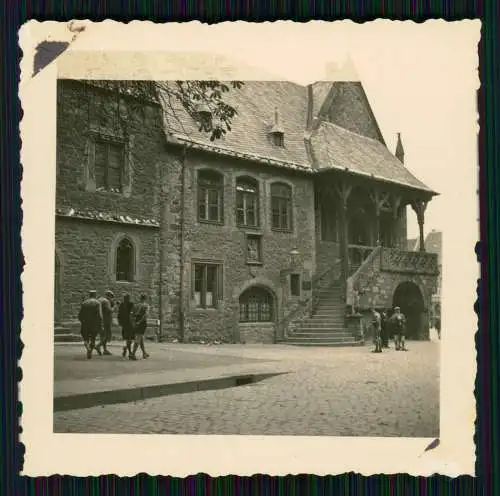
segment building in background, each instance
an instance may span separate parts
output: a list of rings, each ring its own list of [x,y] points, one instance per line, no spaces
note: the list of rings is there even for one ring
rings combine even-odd
[[[121,92],[100,83],[63,80],[58,83],[55,321],[64,328],[76,328],[77,309],[89,289],[112,289],[119,300],[126,291],[136,299],[141,292],[147,294],[152,305],[151,324],[163,339],[178,339],[182,341],[275,342],[310,345],[358,344],[361,340],[362,320],[372,307],[389,309],[398,304],[408,318],[409,338],[427,339],[432,296],[436,291],[438,270],[437,255],[426,251],[423,235],[425,208],[435,194],[404,166],[404,153],[400,135],[395,154],[388,151],[360,81],[319,82],[306,87],[287,82],[248,82],[240,89],[232,89],[224,98],[239,111],[232,123],[232,129],[222,140],[210,141],[209,133],[199,130],[217,118],[207,107],[190,116],[180,104],[166,108],[144,96],[139,82],[129,91]],[[406,210],[416,213],[420,229],[418,252],[407,249]]]

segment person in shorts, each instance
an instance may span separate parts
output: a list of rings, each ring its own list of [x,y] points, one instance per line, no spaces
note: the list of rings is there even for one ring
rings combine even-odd
[[[140,346],[144,360],[150,356],[146,351],[144,341],[144,336],[147,326],[147,319],[149,311],[149,307],[146,295],[142,294],[140,297],[140,301],[137,305],[133,314],[134,334],[134,343],[132,353],[130,357],[131,360],[136,360],[136,353],[138,348]]]
[[[390,319],[391,324],[394,333],[395,347],[396,351],[407,351],[405,344],[406,324],[406,319],[403,313],[401,312],[400,307],[395,307],[394,312]]]
[[[81,324],[81,332],[88,360],[92,358],[93,349],[95,349],[100,356],[100,351],[96,347],[95,342],[102,325],[102,316],[101,305],[97,297],[97,292],[93,290],[89,292],[89,297],[83,301],[79,311],[78,318]]]

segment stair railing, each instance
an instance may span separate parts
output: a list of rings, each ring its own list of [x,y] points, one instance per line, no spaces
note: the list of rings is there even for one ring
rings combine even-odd
[[[359,297],[359,293],[356,289],[356,284],[360,276],[368,265],[373,263],[374,259],[381,252],[381,247],[377,245],[369,254],[362,263],[352,275],[347,279],[346,288],[346,305],[351,308],[353,314],[358,308]],[[370,280],[366,283],[369,285],[373,279],[378,275],[374,274]]]
[[[313,276],[311,282],[311,296],[307,299],[299,302],[291,308],[291,309],[278,323],[277,328],[283,330],[282,334],[286,340],[286,338],[290,333],[294,333],[289,328],[291,323],[295,321],[298,323],[302,322],[305,318],[309,317],[317,305],[318,299],[317,290],[325,279],[333,274],[335,282],[339,279],[340,273],[340,259],[337,259],[334,264],[324,271],[319,274]]]

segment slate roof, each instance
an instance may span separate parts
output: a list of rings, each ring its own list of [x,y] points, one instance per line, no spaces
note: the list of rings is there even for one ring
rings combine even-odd
[[[322,172],[328,169],[341,170],[348,168],[351,173],[401,185],[432,193],[430,189],[411,174],[408,170],[381,142],[363,136],[325,121],[321,121],[314,131],[308,125],[308,119],[316,116],[333,83],[319,82],[312,86],[313,100],[309,101],[308,87],[285,81],[247,81],[240,89],[232,89],[225,96],[225,101],[236,109],[238,114],[232,121],[232,130],[224,137],[211,143],[209,133],[200,132],[194,119],[187,114],[178,102],[171,100],[164,114],[167,137],[186,142],[204,150],[297,169],[312,173]],[[285,147],[274,146],[269,137],[269,131],[274,121],[275,107],[279,113],[281,126],[284,130]]]
[[[414,176],[380,141],[354,133],[329,122],[323,121],[311,138],[313,148],[319,170],[332,169],[343,170],[347,169],[352,173],[415,188],[421,190],[431,191],[428,187]]]

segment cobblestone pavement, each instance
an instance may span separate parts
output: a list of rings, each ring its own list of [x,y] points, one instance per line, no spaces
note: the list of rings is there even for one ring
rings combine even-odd
[[[53,426],[57,432],[202,434],[278,435],[375,436],[437,437],[439,433],[439,342],[409,342],[409,352],[396,352],[393,348],[380,354],[370,353],[371,347],[343,348],[299,348],[280,346],[226,346],[207,348],[196,348],[196,352],[214,355],[229,355],[250,358],[275,359],[286,363],[291,372],[251,385],[221,390],[203,391],[152,399],[135,403],[112,405],[55,413]],[[178,345],[179,350],[190,348],[186,345]]]

